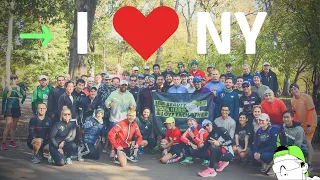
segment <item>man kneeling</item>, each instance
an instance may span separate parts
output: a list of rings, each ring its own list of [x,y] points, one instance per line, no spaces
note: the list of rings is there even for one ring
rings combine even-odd
[[[108,134],[108,138],[112,145],[116,148],[116,152],[115,161],[119,161],[119,162],[122,167],[126,166],[127,162],[127,159],[133,162],[137,162],[137,157],[138,147],[141,145],[142,141],[142,136],[139,128],[136,122],[135,121],[136,115],[136,111],[130,109],[127,115],[127,119],[122,120],[117,123],[110,131]]]
[[[100,137],[102,137],[103,136],[104,128],[103,122],[104,110],[100,108],[95,111],[95,117],[92,117],[83,124],[82,128],[84,131],[83,139],[83,143],[81,145],[78,149],[78,159],[79,161],[83,161],[85,160],[81,157],[97,160],[100,158],[100,155],[98,147],[100,141]]]
[[[40,160],[43,159],[43,150],[45,146],[49,143],[49,137],[51,125],[51,119],[45,116],[47,109],[47,108],[46,104],[42,103],[41,102],[38,106],[38,115],[31,118],[29,122],[29,134],[27,142],[28,147],[34,151],[34,153],[32,157],[32,162],[35,163],[40,163]]]

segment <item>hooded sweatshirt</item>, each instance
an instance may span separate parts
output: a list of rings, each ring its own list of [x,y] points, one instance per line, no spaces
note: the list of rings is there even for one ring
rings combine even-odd
[[[286,126],[288,125],[283,124],[283,128],[280,135],[281,139],[281,145],[286,146],[296,145],[296,146],[300,147],[303,152],[308,152],[308,147],[307,147],[305,135],[304,130],[301,126],[300,123],[294,122],[293,121],[293,125],[290,127]]]

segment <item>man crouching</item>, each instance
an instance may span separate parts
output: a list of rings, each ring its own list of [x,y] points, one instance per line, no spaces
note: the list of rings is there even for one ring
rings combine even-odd
[[[122,167],[126,166],[127,162],[127,159],[133,162],[137,162],[137,157],[138,147],[141,145],[142,141],[142,136],[140,132],[140,130],[136,122],[135,121],[136,115],[136,111],[131,109],[130,108],[127,115],[127,119],[122,120],[117,123],[110,131],[108,134],[108,138],[112,145],[116,148],[115,157],[115,161],[119,161],[119,162]]]

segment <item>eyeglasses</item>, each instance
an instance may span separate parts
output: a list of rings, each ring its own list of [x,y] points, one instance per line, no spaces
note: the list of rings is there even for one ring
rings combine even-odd
[[[273,94],[269,93],[265,93],[265,96],[271,96]]]
[[[129,80],[132,82],[136,82],[138,80]]]
[[[292,117],[290,116],[283,116],[283,119],[290,119]]]
[[[204,128],[208,128],[210,125],[211,124],[208,124],[204,125]]]
[[[138,72],[138,70],[134,70],[134,72]]]
[[[178,66],[178,68],[183,68],[183,66]]]
[[[63,114],[63,116],[71,116],[71,114],[70,113],[67,113]]]
[[[250,86],[242,86],[242,88],[248,88]]]
[[[17,78],[13,78],[10,80],[15,80],[19,78]]]
[[[264,122],[266,120],[259,119],[258,122]]]

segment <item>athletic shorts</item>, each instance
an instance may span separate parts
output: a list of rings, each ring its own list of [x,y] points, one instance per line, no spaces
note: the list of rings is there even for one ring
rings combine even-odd
[[[11,108],[7,109],[5,113],[5,117],[20,118],[21,116],[21,111],[20,107],[16,108]]]
[[[124,148],[122,151],[125,153],[127,157],[130,157],[131,155],[131,149],[129,148]],[[117,149],[115,149],[115,154],[117,154]]]
[[[306,125],[301,125],[304,130],[306,138],[306,139],[311,140],[312,140],[313,137],[316,129],[316,126],[311,126],[311,133],[309,134],[306,133],[307,127]]]

